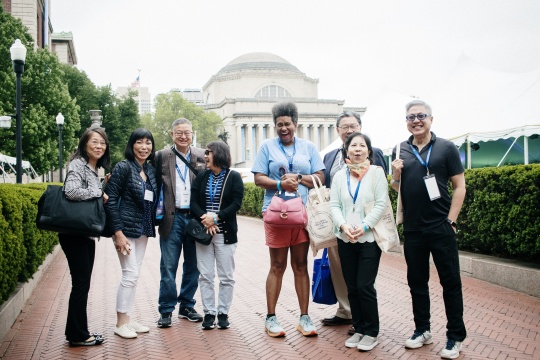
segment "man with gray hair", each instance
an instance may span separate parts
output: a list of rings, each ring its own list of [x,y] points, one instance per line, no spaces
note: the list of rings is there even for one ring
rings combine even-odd
[[[430,274],[430,253],[438,273],[443,290],[443,297],[447,319],[446,345],[440,354],[442,358],[453,359],[459,357],[462,343],[466,336],[466,331],[463,318],[463,300],[458,251],[456,239],[457,226],[456,222],[466,194],[464,171],[457,148],[452,142],[438,137],[430,131],[433,120],[431,107],[423,100],[413,100],[406,105],[406,122],[408,131],[412,134],[409,139],[400,144],[400,155],[398,159],[394,150],[392,165],[393,172],[391,185],[397,192],[401,182],[401,195],[404,213],[404,252],[407,265],[407,279],[411,294],[415,329],[413,335],[405,341],[405,348],[414,349],[433,342],[430,326],[430,299],[428,282]],[[452,182],[453,192],[451,197],[448,188],[448,181]]]
[[[163,191],[164,211],[162,222],[159,227],[161,255],[160,269],[161,277],[158,303],[160,316],[157,326],[161,328],[167,328],[171,326],[173,312],[177,303],[179,303],[179,318],[183,318],[193,322],[200,322],[204,318],[194,310],[195,301],[194,296],[198,286],[199,272],[197,268],[196,250],[194,242],[187,239],[185,235],[185,229],[188,222],[191,218],[190,208],[191,184],[195,177],[197,172],[205,169],[204,150],[191,146],[193,133],[191,122],[183,117],[173,121],[171,135],[174,143],[171,147],[160,151],[156,155],[158,169],[157,174],[162,176],[158,179]],[[182,249],[184,258],[182,278],[179,294],[177,290],[176,276]]]

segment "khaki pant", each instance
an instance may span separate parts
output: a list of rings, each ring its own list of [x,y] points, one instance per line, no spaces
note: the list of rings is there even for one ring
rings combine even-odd
[[[331,275],[332,280],[337,300],[338,300],[338,308],[335,316],[346,319],[351,319],[352,317],[348,297],[348,293],[341,266],[341,263],[338,251],[338,246],[337,245],[328,248],[328,253]]]

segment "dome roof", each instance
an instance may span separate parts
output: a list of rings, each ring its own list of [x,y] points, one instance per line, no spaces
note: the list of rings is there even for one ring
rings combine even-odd
[[[300,70],[286,60],[274,54],[262,52],[255,52],[242,55],[234,59],[219,71],[217,75],[238,71],[249,70],[282,70],[300,73]]]

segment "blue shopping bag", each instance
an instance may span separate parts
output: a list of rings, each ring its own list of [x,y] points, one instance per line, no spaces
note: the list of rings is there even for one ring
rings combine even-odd
[[[312,283],[312,294],[313,302],[321,304],[332,305],[338,302],[335,293],[332,281],[331,276],[328,258],[328,252],[327,248],[324,248],[322,258],[314,260]]]

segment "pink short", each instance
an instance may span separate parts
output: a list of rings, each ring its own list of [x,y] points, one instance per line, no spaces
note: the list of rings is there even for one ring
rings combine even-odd
[[[278,248],[291,247],[309,241],[309,237],[308,233],[306,229],[301,227],[293,228],[289,228],[277,227],[264,223],[265,235],[266,241],[266,245],[271,248]]]

